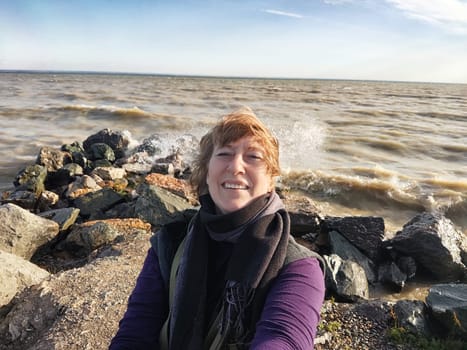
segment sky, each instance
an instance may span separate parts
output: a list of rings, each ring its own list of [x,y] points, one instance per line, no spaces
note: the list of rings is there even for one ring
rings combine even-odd
[[[45,70],[125,72],[160,74],[292,78],[378,80],[467,83],[467,0],[198,0],[166,0],[0,0],[0,70]]]

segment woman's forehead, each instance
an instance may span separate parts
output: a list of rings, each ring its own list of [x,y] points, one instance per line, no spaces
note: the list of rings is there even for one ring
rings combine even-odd
[[[216,148],[227,147],[232,148],[244,143],[247,144],[248,148],[259,149],[264,150],[264,146],[262,142],[257,138],[252,136],[245,136],[238,139],[231,141],[227,140],[222,144],[216,146]]]

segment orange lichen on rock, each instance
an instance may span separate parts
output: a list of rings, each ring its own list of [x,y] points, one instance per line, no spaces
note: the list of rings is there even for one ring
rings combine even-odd
[[[125,218],[123,219],[108,219],[88,221],[80,225],[84,227],[91,226],[98,222],[102,222],[106,223],[111,226],[120,231],[126,231],[134,229],[143,230],[150,232],[151,230],[151,225],[143,220],[135,218]]]
[[[196,203],[197,201],[192,195],[188,184],[186,181],[175,178],[171,176],[158,173],[149,173],[145,178],[145,182],[150,185],[153,185],[161,187],[173,193],[186,199],[191,203]]]

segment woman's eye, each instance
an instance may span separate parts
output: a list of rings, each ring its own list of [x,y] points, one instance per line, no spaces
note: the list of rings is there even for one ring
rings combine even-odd
[[[230,153],[228,152],[219,152],[215,154],[217,155],[215,156],[221,157],[225,157],[230,156]]]
[[[251,154],[247,156],[249,157],[247,158],[251,158],[250,159],[258,161],[263,159],[262,155],[256,154]]]

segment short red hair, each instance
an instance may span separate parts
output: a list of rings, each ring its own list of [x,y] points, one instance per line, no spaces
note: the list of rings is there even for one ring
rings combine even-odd
[[[215,146],[224,146],[247,136],[251,136],[263,148],[265,161],[271,182],[273,177],[280,175],[279,156],[279,144],[277,139],[272,133],[256,116],[250,108],[244,107],[229,114],[221,118],[213,128],[205,135],[201,138],[199,153],[194,162],[190,182],[194,192],[199,196],[208,192],[206,180],[208,171],[208,165],[214,150]]]

